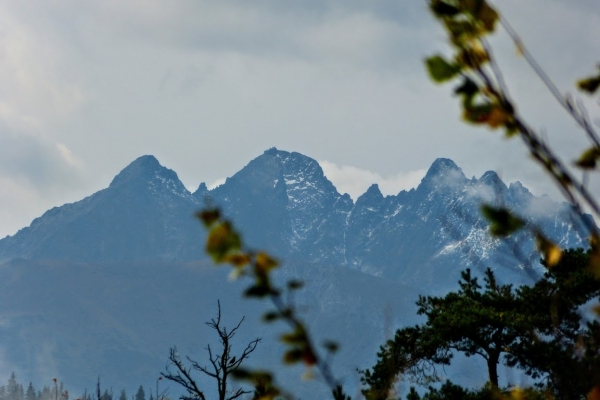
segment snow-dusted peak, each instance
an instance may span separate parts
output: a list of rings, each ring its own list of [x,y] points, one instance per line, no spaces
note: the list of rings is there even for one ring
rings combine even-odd
[[[462,173],[462,171],[451,159],[443,158],[438,158],[433,162],[428,171],[426,175],[435,175],[442,174],[447,171],[458,171]]]
[[[255,186],[266,188],[269,187],[274,188],[279,183],[285,185],[288,196],[294,197],[293,192],[308,190],[311,194],[320,193],[331,195],[339,196],[334,186],[325,176],[321,167],[317,161],[311,158],[296,152],[283,151],[274,147],[267,150],[261,155],[253,160],[241,170],[232,177],[232,181],[236,181],[245,185],[251,184]]]
[[[153,192],[165,190],[181,197],[189,197],[190,193],[179,179],[176,173],[172,170],[162,166],[154,156],[150,155],[145,155],[136,159],[126,167],[114,178],[108,188],[113,189],[120,190],[125,187],[134,187],[137,189],[146,189]]]
[[[507,188],[503,181],[501,179],[495,171],[486,171],[479,180],[479,182],[493,187],[497,190],[506,190]]]
[[[151,155],[145,155],[138,158],[132,162],[117,174],[110,184],[110,187],[118,186],[133,180],[144,179],[151,179],[152,176],[162,168],[163,168],[155,157]]]
[[[452,160],[444,158],[439,158],[434,161],[421,182],[421,185],[425,185],[426,187],[437,186],[448,186],[463,185],[468,181],[463,172]]]

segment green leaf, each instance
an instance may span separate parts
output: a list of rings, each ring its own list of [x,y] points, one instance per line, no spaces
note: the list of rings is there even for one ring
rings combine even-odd
[[[483,205],[481,209],[483,214],[490,223],[490,231],[493,236],[507,236],[523,227],[525,223],[523,220],[513,215],[508,209],[501,207],[497,208],[489,205]]]
[[[235,379],[240,380],[246,380],[251,378],[252,376],[252,372],[244,368],[238,368],[230,372]]]
[[[492,109],[492,105],[486,103],[473,105],[473,104],[463,104],[465,107],[463,111],[463,118],[468,122],[478,124],[485,123],[489,120]]]
[[[283,334],[281,337],[281,341],[284,343],[291,344],[305,344],[307,339],[306,338],[306,334],[300,329],[296,329],[296,330],[290,333]]]
[[[442,0],[435,0],[430,3],[430,8],[434,15],[438,17],[450,17],[456,15],[461,11],[457,7]]]
[[[464,95],[471,98],[476,94],[479,92],[479,88],[477,84],[471,79],[468,77],[464,77],[463,82],[459,86],[455,88],[454,93],[458,95]]]
[[[272,312],[268,312],[263,315],[263,321],[267,322],[267,323],[275,321],[281,318],[281,314],[280,313],[275,311],[270,311]]]
[[[253,285],[245,290],[244,295],[246,297],[255,297],[260,298],[265,297],[271,293],[271,291],[269,287],[265,285]]]
[[[218,263],[226,261],[226,255],[229,253],[235,253],[239,252],[241,245],[241,240],[239,235],[233,228],[229,222],[226,221],[214,226],[209,232],[206,245],[206,252],[212,257],[214,261]]]
[[[294,364],[300,362],[303,358],[303,354],[304,354],[303,350],[298,348],[294,348],[285,352],[283,358],[283,362],[286,364]]]
[[[256,256],[255,264],[255,268],[258,274],[266,274],[278,266],[278,262],[268,254],[264,252],[259,252]]]
[[[596,92],[600,86],[600,72],[598,75],[579,80],[577,83],[578,88],[583,91],[589,93],[587,94],[592,94]]]
[[[201,220],[206,228],[210,228],[214,222],[215,223],[220,217],[220,210],[215,208],[210,208],[206,209],[203,209],[196,213],[196,217]]]
[[[456,58],[458,66],[463,67],[469,68],[474,70],[480,68],[490,60],[489,55],[487,51],[480,41],[472,41],[469,46],[463,46],[462,49]]]
[[[451,79],[455,77],[460,71],[460,67],[456,64],[451,64],[447,61],[440,55],[436,55],[426,59],[426,65],[431,78],[437,83],[441,83]]]
[[[505,133],[507,138],[510,138],[516,135],[519,131],[517,123],[513,120],[508,121],[505,125]]]
[[[597,162],[600,158],[600,148],[596,147],[592,147],[583,152],[579,158],[574,164],[583,169],[593,169],[597,166]]]
[[[478,34],[478,30],[470,21],[466,20],[459,20],[449,19],[444,21],[444,24],[450,35],[452,41],[455,45],[460,46],[467,40]]]
[[[478,12],[476,16],[483,25],[487,32],[494,32],[496,22],[499,20],[499,15],[495,9],[490,6],[487,2],[483,1],[480,6]]]
[[[241,268],[250,263],[251,260],[250,255],[243,253],[236,253],[234,254],[230,254],[225,257],[224,260],[232,265],[237,268]]]

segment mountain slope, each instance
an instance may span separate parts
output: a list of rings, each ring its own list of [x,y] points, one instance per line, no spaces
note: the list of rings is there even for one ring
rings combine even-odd
[[[197,202],[179,180],[174,172],[161,166],[153,156],[144,156],[137,159],[119,173],[108,187],[78,202],[51,209],[32,222],[31,226],[20,230],[16,235],[0,240],[0,259],[17,258],[94,262],[128,260],[148,261],[188,259],[201,256],[201,252],[197,245],[198,233],[197,225],[191,216]]]
[[[283,259],[344,266],[404,282],[445,287],[456,279],[459,270],[469,267],[480,270],[488,266],[501,270],[500,277],[515,282],[530,282],[538,273],[538,257],[533,240],[526,232],[504,241],[490,237],[479,210],[482,203],[504,204],[516,210],[532,224],[543,229],[548,236],[564,247],[584,246],[587,233],[575,224],[570,205],[533,196],[518,182],[507,187],[494,172],[489,171],[479,179],[468,179],[453,161],[446,159],[436,159],[417,189],[384,197],[375,184],[354,203],[347,194],[339,194],[315,160],[300,154],[272,148],[255,159],[217,188],[209,191],[203,183],[193,195],[187,191],[174,172],[161,166],[153,156],[141,156],[119,173],[108,187],[79,202],[52,209],[13,236],[0,240],[0,261],[21,258],[36,260],[66,260],[75,262],[152,261],[183,261],[205,259],[202,249],[205,234],[192,215],[209,197],[243,232],[246,243],[252,247],[265,249]]]
[[[219,348],[218,337],[203,323],[215,317],[218,298],[222,306],[224,327],[231,328],[244,316],[245,320],[233,341],[234,353],[255,337],[264,338],[248,364],[263,369],[279,365],[283,351],[278,339],[285,328],[279,324],[265,325],[260,317],[270,307],[268,303],[244,299],[240,295],[248,281],[227,281],[227,268],[216,268],[208,262],[182,263],[116,263],[94,264],[16,260],[2,265],[0,269],[0,338],[3,366],[9,365],[11,370],[0,370],[0,374],[9,374],[13,369],[21,379],[48,384],[57,376],[77,395],[85,388],[93,389],[97,378],[101,377],[103,385],[132,392],[141,384],[153,389],[160,371],[164,371],[170,347],[177,346],[181,356],[189,355],[203,364],[207,359],[205,347],[210,343],[214,350]],[[403,305],[413,302],[417,295],[413,290],[388,280],[346,269],[308,264],[286,264],[285,269],[274,275],[281,282],[293,277],[306,281],[306,289],[297,292],[296,299],[300,314],[315,334],[318,345],[326,339],[339,341],[341,348],[334,360],[335,373],[352,387],[357,385],[355,368],[365,368],[374,361],[377,348],[386,338],[386,328],[416,320]],[[277,379],[304,399],[321,392],[325,398],[327,392],[319,381],[306,386],[299,378],[303,371],[300,367],[277,370]],[[172,386],[171,394],[175,396],[179,391]],[[208,388],[214,388],[214,383],[207,381]]]

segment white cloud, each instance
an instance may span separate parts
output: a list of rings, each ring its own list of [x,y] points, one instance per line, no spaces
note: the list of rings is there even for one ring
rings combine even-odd
[[[59,153],[63,161],[67,164],[72,167],[79,168],[83,168],[83,162],[75,156],[69,148],[65,145],[61,143],[56,143],[55,146]]]
[[[207,184],[207,188],[210,190],[211,190],[225,183],[226,179],[227,178],[220,178],[216,180],[209,184]]]
[[[323,170],[325,175],[334,185],[340,193],[348,193],[354,201],[369,188],[372,184],[377,183],[383,195],[395,195],[404,190],[409,190],[419,185],[427,170],[417,170],[405,172],[401,172],[394,175],[383,176],[378,173],[367,170],[345,165],[339,166],[337,164],[324,160],[318,162]]]

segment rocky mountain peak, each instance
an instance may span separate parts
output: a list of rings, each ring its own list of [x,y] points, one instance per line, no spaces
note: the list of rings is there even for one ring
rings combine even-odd
[[[439,158],[434,161],[421,182],[421,184],[428,188],[435,186],[452,186],[465,184],[468,180],[461,169],[450,159],[443,158]]]
[[[174,171],[163,166],[159,162],[153,155],[145,155],[138,158],[132,162],[120,172],[112,181],[109,186],[109,189],[116,189],[121,190],[125,188],[133,188],[137,191],[142,190],[148,190],[152,192],[166,190],[180,197],[188,197],[190,194],[178,177]]]
[[[117,174],[110,184],[111,187],[117,186],[132,181],[143,179],[147,180],[154,176],[156,172],[159,172],[161,168],[163,168],[155,157],[151,155],[143,155],[132,162]]]
[[[492,171],[487,171],[481,177],[478,182],[484,185],[489,186],[494,189],[494,191],[498,193],[502,193],[508,189],[496,172]]]
[[[378,184],[372,184],[367,190],[367,191],[358,198],[356,202],[356,206],[365,204],[378,203],[383,199],[383,195],[379,188]]]
[[[530,191],[521,184],[521,182],[518,181],[510,183],[509,190],[513,195],[521,197],[529,197],[533,196]]]
[[[193,192],[193,196],[200,200],[202,200],[204,196],[208,193],[209,190],[208,189],[206,183],[202,182],[199,186],[196,191]]]
[[[497,186],[505,187],[496,173],[488,172],[479,179],[468,180],[452,160],[442,158],[435,161],[417,189],[384,198],[378,185],[373,184],[354,204],[348,195],[341,196],[324,174],[317,161],[301,154],[270,148],[221,185],[211,191],[202,183],[192,196],[173,172],[164,167],[152,156],[141,156],[120,172],[108,188],[76,203],[57,208],[38,219],[32,227],[0,242],[0,261],[17,258],[46,259],[68,259],[73,261],[108,260],[188,260],[202,258],[202,231],[192,216],[207,194],[239,228],[250,248],[268,250],[279,257],[331,265],[343,265],[394,279],[412,279],[435,283],[443,272],[448,279],[455,279],[456,270],[446,266],[476,266],[482,263],[499,266],[511,249],[489,237],[480,213],[480,202],[497,200]],[[575,231],[569,215],[565,212],[557,216],[565,208],[515,195],[526,191],[521,185],[513,184],[502,200],[525,215],[531,210],[536,211],[530,218],[538,226],[544,226],[548,236],[558,242],[578,246],[585,242],[585,235]],[[522,253],[539,260],[532,238],[524,237],[519,239]]]

